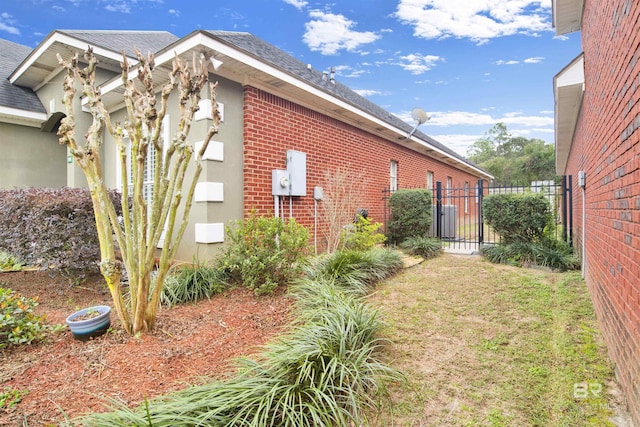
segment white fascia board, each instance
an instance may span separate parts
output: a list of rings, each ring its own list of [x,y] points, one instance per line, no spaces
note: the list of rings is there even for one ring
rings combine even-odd
[[[0,121],[5,122],[25,125],[39,128],[43,122],[47,120],[47,114],[23,110],[7,107],[0,106]]]
[[[54,43],[59,42],[84,52],[90,44],[86,41],[71,37],[65,34],[55,32],[37,47],[23,62],[17,70],[13,72],[9,78],[9,80],[13,85],[19,79],[21,75],[33,65],[44,52],[51,47]],[[96,46],[92,46],[93,52],[97,55],[118,61],[122,61],[122,53],[109,50]],[[133,63],[137,63],[136,59]]]
[[[313,86],[252,56],[240,51],[233,47],[220,42],[203,33],[199,32],[183,40],[172,49],[162,53],[155,58],[155,64],[158,66],[172,60],[176,55],[180,55],[200,45],[204,46],[246,64],[255,69],[270,75],[313,95],[360,116],[364,119],[395,132],[400,136],[406,136],[407,132],[375,117],[337,98],[332,95]],[[483,175],[487,174],[467,163],[461,162],[461,160],[421,139],[412,136],[411,140],[458,163],[463,163]],[[101,87],[101,93],[105,94],[121,86],[121,79],[116,79]],[[137,77],[137,69],[132,69],[129,74],[130,79]]]

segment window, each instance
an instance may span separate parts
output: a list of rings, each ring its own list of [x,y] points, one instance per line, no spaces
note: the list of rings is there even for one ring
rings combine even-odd
[[[452,201],[451,203],[452,182],[452,177],[447,177],[446,192],[447,204],[450,205],[451,205]]]
[[[397,171],[398,165],[397,161],[392,160],[391,162],[390,160],[390,191],[393,192],[397,190],[398,188],[398,180]]]
[[[432,171],[428,171],[427,174],[427,188],[431,191],[433,191],[434,185],[434,174]]]
[[[143,197],[149,206],[152,201],[153,195],[154,173],[156,165],[156,153],[151,143],[148,147],[147,159],[145,165],[143,184]],[[128,136],[125,136],[124,141],[127,145],[129,150],[127,157],[127,170],[128,188],[130,195],[133,190],[132,165],[132,159],[130,143]],[[164,141],[169,139],[168,131],[169,133],[169,118],[168,115],[164,117],[161,132],[161,140]],[[120,160],[118,156],[116,159],[117,186],[119,190],[122,190],[122,186],[120,170]]]

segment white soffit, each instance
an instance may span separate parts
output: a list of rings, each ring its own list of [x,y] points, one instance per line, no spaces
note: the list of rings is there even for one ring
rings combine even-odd
[[[559,73],[554,77],[555,115],[555,138],[556,160],[556,171],[559,175],[563,175],[572,143],[575,129],[581,105],[584,88],[584,58],[581,54]]]
[[[553,0],[552,4],[553,18],[553,26],[556,30],[556,35],[561,35],[581,30],[582,20],[582,15],[584,0]]]
[[[26,87],[33,88],[54,77],[60,69],[56,56],[59,53],[64,59],[68,59],[76,52],[84,52],[87,48],[87,42],[58,32],[54,32],[34,50],[31,53],[9,77],[9,81],[13,84]],[[122,54],[99,47],[92,46],[95,55],[99,56],[101,60],[101,67],[106,67],[115,70],[119,70],[122,58]],[[138,61],[134,59],[128,59],[133,65]]]

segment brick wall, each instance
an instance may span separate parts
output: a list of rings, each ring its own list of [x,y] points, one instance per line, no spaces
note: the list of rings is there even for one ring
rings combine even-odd
[[[616,365],[616,373],[626,394],[635,422],[640,426],[640,30],[640,5],[636,0],[586,0],[582,30],[585,71],[585,89],[582,108],[575,132],[566,174],[573,174],[575,186],[578,171],[584,170],[587,175],[585,205],[586,220],[585,231],[586,279],[611,357]],[[582,190],[574,187],[574,213],[576,245],[579,249],[582,242]]]
[[[454,187],[462,187],[466,181],[472,190],[478,178],[436,160],[419,154],[397,143],[393,143],[327,116],[252,87],[246,87],[244,109],[244,169],[245,215],[254,208],[261,215],[273,214],[274,204],[271,188],[272,169],[286,169],[286,150],[294,150],[305,152],[307,156],[307,197],[293,197],[293,214],[297,221],[311,229],[314,223],[313,187],[322,186],[327,172],[335,171],[338,167],[350,167],[363,176],[366,183],[363,208],[368,209],[372,221],[384,222],[384,211],[383,190],[389,188],[390,176],[390,161],[398,162],[398,188],[415,187],[426,187],[428,170],[434,172],[434,181],[441,181],[445,184],[450,176]],[[284,209],[288,215],[289,207],[287,198]]]

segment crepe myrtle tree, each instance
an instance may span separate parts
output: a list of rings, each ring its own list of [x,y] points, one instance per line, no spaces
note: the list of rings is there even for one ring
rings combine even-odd
[[[202,167],[201,160],[210,140],[218,131],[220,117],[215,95],[216,83],[208,83],[212,108],[212,124],[196,157],[194,174],[187,178],[187,169],[194,154],[194,147],[187,139],[195,113],[199,108],[199,102],[208,82],[207,63],[202,56],[196,64],[195,54],[191,64],[175,57],[167,82],[160,89],[153,83],[154,55],[145,57],[137,50],[136,76],[130,78],[131,67],[124,53],[121,65],[126,117],[122,122],[114,122],[104,104],[95,80],[97,59],[90,47],[84,54],[85,66],[81,66],[77,53],[68,61],[58,56],[59,63],[67,72],[63,83],[66,114],[58,130],[59,142],[66,145],[77,164],[85,174],[92,199],[101,253],[100,270],[109,288],[117,314],[128,333],[133,334],[153,329],[165,277],[186,228],[196,186]],[[103,176],[103,168],[100,153],[106,131],[111,135],[117,147],[121,173],[123,214],[119,218],[109,197]],[[81,144],[77,139],[74,100],[79,87],[93,118]],[[162,125],[170,100],[170,95],[176,91],[179,111],[176,131],[167,142],[162,139]],[[146,164],[150,152],[155,153],[152,200],[147,202],[143,194]],[[124,262],[130,286],[126,294],[121,282]],[[159,261],[156,261],[156,248],[164,230],[165,236]],[[122,263],[117,257],[116,241],[122,258]],[[157,274],[152,282],[152,273],[157,263]],[[132,190],[128,188],[127,183],[132,183]]]

